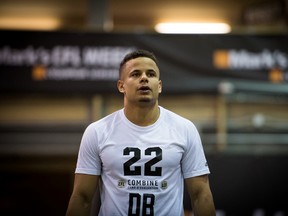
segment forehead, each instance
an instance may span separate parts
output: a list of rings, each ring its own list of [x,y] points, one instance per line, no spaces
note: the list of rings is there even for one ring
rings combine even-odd
[[[159,71],[158,67],[155,62],[151,59],[147,57],[137,57],[139,58],[132,59],[126,62],[125,67],[124,67],[127,72],[127,69],[130,73],[130,71],[139,70],[150,70]]]

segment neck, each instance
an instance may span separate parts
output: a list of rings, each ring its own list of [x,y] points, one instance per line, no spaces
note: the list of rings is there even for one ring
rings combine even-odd
[[[160,113],[158,105],[158,103],[155,103],[154,105],[148,106],[124,106],[124,113],[128,120],[135,124],[139,126],[147,126],[151,125],[157,121],[159,117]]]

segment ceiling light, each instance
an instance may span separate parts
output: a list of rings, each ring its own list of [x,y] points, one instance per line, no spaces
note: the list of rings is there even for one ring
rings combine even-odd
[[[185,22],[183,23],[160,23],[155,26],[155,30],[160,33],[175,34],[223,34],[231,32],[231,28],[228,24],[224,23],[191,23]]]
[[[60,22],[58,19],[54,18],[20,18],[14,17],[2,17],[4,18],[0,18],[0,28],[3,29],[14,29],[37,30],[54,30],[60,27]]]

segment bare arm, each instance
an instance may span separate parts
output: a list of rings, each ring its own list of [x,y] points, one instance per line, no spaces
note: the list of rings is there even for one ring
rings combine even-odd
[[[66,214],[66,216],[88,216],[90,212],[91,204],[93,197],[98,185],[99,180],[99,176],[91,175],[79,174],[75,174],[75,177],[73,191],[69,201],[68,208]]]
[[[216,215],[214,203],[212,194],[210,188],[208,177],[208,175],[201,175],[203,176],[194,177],[186,179],[185,181],[189,195],[190,195],[193,212],[195,216],[214,216]]]

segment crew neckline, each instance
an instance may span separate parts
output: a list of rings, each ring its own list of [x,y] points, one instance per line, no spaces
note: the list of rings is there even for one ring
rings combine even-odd
[[[120,113],[121,115],[121,119],[122,117],[123,122],[131,128],[135,130],[142,131],[148,131],[153,129],[159,125],[163,117],[163,108],[160,106],[158,106],[159,110],[159,116],[157,120],[153,124],[146,126],[140,126],[136,124],[135,124],[129,120],[126,116],[124,112],[124,108],[122,108]]]

